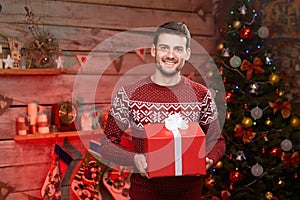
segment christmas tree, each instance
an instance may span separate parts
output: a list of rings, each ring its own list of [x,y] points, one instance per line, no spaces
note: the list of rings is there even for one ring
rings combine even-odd
[[[294,111],[293,99],[287,97],[287,91],[284,86],[284,81],[281,76],[280,67],[276,65],[276,58],[272,58],[272,47],[267,41],[269,34],[268,28],[263,25],[263,12],[255,10],[250,0],[238,0],[228,15],[227,26],[220,30],[221,39],[218,43],[215,61],[223,80],[226,92],[224,99],[227,107],[223,129],[223,135],[226,141],[227,148],[224,156],[205,177],[204,199],[252,199],[300,199],[300,160],[299,156],[300,148],[300,136],[299,129],[300,121]]]

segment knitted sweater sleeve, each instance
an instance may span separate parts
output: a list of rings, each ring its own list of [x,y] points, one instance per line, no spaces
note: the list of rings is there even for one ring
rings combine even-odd
[[[134,153],[128,149],[121,145],[121,139],[124,132],[129,126],[129,112],[128,108],[129,104],[129,100],[123,87],[117,93],[112,103],[109,115],[108,116],[106,124],[104,131],[104,136],[101,141],[100,150],[101,156],[106,160],[113,163],[120,165],[124,165],[128,166],[133,165],[133,161]]]
[[[209,91],[208,92],[202,103],[201,109],[202,115],[201,113],[200,125],[205,133],[206,135],[206,156],[213,160],[215,165],[220,159],[221,159],[225,152],[226,148],[224,137],[222,136],[220,124],[218,119],[218,115],[217,108],[213,99],[211,95]]]

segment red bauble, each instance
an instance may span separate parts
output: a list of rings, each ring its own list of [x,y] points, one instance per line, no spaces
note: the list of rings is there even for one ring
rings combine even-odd
[[[232,103],[234,100],[234,94],[232,92],[228,92],[227,90],[226,95],[226,102],[228,103]]]
[[[237,171],[233,171],[231,172],[230,173],[229,178],[232,183],[235,183],[242,180],[243,176],[241,172]]]
[[[240,37],[244,39],[249,39],[253,38],[254,34],[254,33],[250,28],[246,27],[244,29],[243,27],[240,31]]]
[[[269,150],[269,154],[275,157],[281,158],[282,152],[280,147],[277,147],[273,148],[270,152]]]

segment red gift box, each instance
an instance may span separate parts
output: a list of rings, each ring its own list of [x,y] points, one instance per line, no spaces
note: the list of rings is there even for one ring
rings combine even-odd
[[[178,138],[175,133],[174,135],[174,131],[168,130],[164,124],[148,124],[144,126],[146,135],[145,142],[145,153],[148,165],[147,169],[149,177],[177,176],[194,175],[206,174],[206,163],[205,159],[206,155],[205,142],[205,135],[197,122],[189,122],[187,130],[177,129],[177,133],[180,133]]]

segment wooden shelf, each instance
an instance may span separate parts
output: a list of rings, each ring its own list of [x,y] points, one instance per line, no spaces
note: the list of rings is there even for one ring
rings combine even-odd
[[[14,140],[17,141],[21,142],[22,141],[34,140],[47,139],[65,138],[69,137],[88,136],[98,135],[103,134],[103,131],[101,130],[94,130],[90,131],[78,131],[60,132],[55,132],[44,134],[35,133],[37,134],[18,135],[14,135]]]
[[[66,73],[66,69],[0,69],[0,75],[53,75],[64,74]]]

